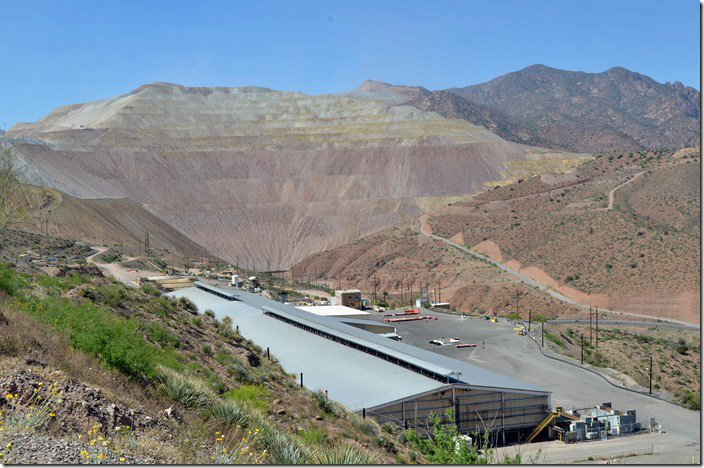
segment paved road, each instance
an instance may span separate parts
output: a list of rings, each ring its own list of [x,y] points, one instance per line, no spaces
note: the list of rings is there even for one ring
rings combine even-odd
[[[599,319],[599,325],[613,325],[655,328],[682,329],[685,330],[699,331],[701,327],[691,324],[660,322],[650,322],[632,321],[626,320],[622,321],[610,320],[605,320]],[[548,323],[555,324],[565,324],[576,323],[584,325],[591,322],[588,320],[571,320],[566,319],[562,320],[548,320]]]
[[[667,402],[612,386],[601,378],[581,368],[542,356],[535,342],[526,336],[517,336],[512,323],[505,321],[494,323],[480,319],[469,319],[454,315],[428,312],[437,317],[437,321],[400,322],[394,324],[406,343],[436,352],[513,377],[524,382],[552,391],[552,405],[568,409],[588,407],[605,402],[611,402],[614,407],[622,410],[636,409],[638,421],[646,421],[653,416],[662,427],[665,433],[642,435],[611,439],[607,441],[565,445],[559,443],[531,444],[519,448],[526,457],[543,447],[539,462],[554,463],[625,451],[653,449],[654,455],[631,457],[623,461],[634,463],[691,463],[693,456],[698,463],[700,459],[700,413]],[[478,347],[459,349],[449,346],[436,347],[427,343],[431,339],[437,339],[443,337],[459,337],[463,343],[475,343]],[[383,314],[373,313],[373,320],[383,320]],[[517,447],[502,449],[516,451]]]

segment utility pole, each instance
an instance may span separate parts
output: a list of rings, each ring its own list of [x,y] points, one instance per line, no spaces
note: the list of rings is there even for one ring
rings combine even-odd
[[[377,281],[376,272],[374,273],[373,284],[374,288],[373,297],[373,302],[376,306],[377,299],[376,298],[377,287],[378,285]]]
[[[652,394],[652,385],[653,365],[653,357],[651,352],[650,356],[650,360],[649,375],[650,373],[649,382],[649,394]]]
[[[441,291],[440,282],[438,282],[438,301],[436,302],[440,303],[441,301]]]
[[[414,279],[411,279],[409,283],[410,293],[410,298],[409,300],[411,309],[413,306],[413,287]]]
[[[592,344],[592,308],[590,305],[589,316],[589,335],[590,347]]]
[[[532,307],[529,307],[529,318],[528,331],[529,333],[531,329],[532,313]]]
[[[598,349],[598,342],[599,344],[598,335],[598,330],[599,332],[598,325],[598,305],[595,309],[596,323],[596,334],[595,332],[596,338],[596,346]]]
[[[542,321],[541,324],[541,347],[545,346],[544,345],[544,321]]]
[[[581,333],[581,363],[583,366],[584,362],[584,335],[585,334]]]
[[[516,312],[517,320],[520,320],[519,309],[519,292],[520,291],[516,290]]]

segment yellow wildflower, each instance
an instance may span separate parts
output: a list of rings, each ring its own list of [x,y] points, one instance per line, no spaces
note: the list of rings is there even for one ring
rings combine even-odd
[[[13,395],[11,394],[7,394],[6,397],[8,399],[12,399],[13,397]]]
[[[215,432],[216,435],[220,435],[222,433],[218,432]]]
[[[105,458],[105,455],[101,453],[102,454],[99,454],[97,458],[100,460],[101,459]]]
[[[120,462],[124,462],[127,460],[123,457],[120,457]]]
[[[49,416],[51,417],[55,417],[55,413],[50,413]]]

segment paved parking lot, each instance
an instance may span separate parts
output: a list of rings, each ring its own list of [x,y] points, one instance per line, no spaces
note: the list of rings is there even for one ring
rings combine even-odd
[[[596,375],[574,366],[547,358],[540,353],[536,344],[528,336],[518,336],[512,323],[501,319],[496,323],[481,319],[468,319],[455,315],[427,312],[439,320],[394,323],[405,343],[421,347],[498,372],[551,391],[553,407],[562,406],[567,409],[591,406],[609,401],[619,410],[636,409],[638,421],[646,422],[652,416],[662,425],[663,433],[616,438],[604,441],[565,445],[555,442],[524,445],[520,449],[526,456],[542,448],[539,463],[551,463],[577,460],[620,452],[653,449],[654,454],[623,458],[622,463],[692,463],[693,457],[696,463],[701,463],[700,446],[700,412],[688,410],[677,405],[614,387]],[[475,343],[478,347],[458,349],[453,346],[435,346],[428,343],[430,339],[459,337],[462,343]],[[372,312],[372,319],[382,321],[384,314]],[[506,449],[515,452],[516,447],[510,447]]]

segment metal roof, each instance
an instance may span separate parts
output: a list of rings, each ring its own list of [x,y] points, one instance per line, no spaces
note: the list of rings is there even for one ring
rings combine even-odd
[[[353,409],[376,406],[447,385],[438,379],[450,376],[450,380],[476,387],[486,387],[542,393],[549,392],[486,369],[377,335],[344,323],[339,318],[318,316],[255,294],[232,288],[214,288],[224,296],[236,296],[238,300],[231,301],[194,287],[168,293],[175,297],[186,296],[199,306],[199,310],[212,309],[219,320],[228,315],[239,328],[242,335],[263,347],[269,347],[287,372],[304,373],[304,384],[311,389],[328,389],[330,397]],[[424,375],[409,368],[420,369]],[[435,380],[425,375],[436,375]]]
[[[413,395],[444,387],[443,383],[353,348],[348,347],[296,327],[264,314],[261,307],[253,307],[243,302],[226,300],[193,287],[169,293],[173,297],[188,296],[201,310],[212,309],[218,318],[229,316],[242,335],[264,348],[268,348],[288,373],[303,374],[304,385],[311,390],[327,390],[330,398],[339,402],[353,411],[374,407]]]

